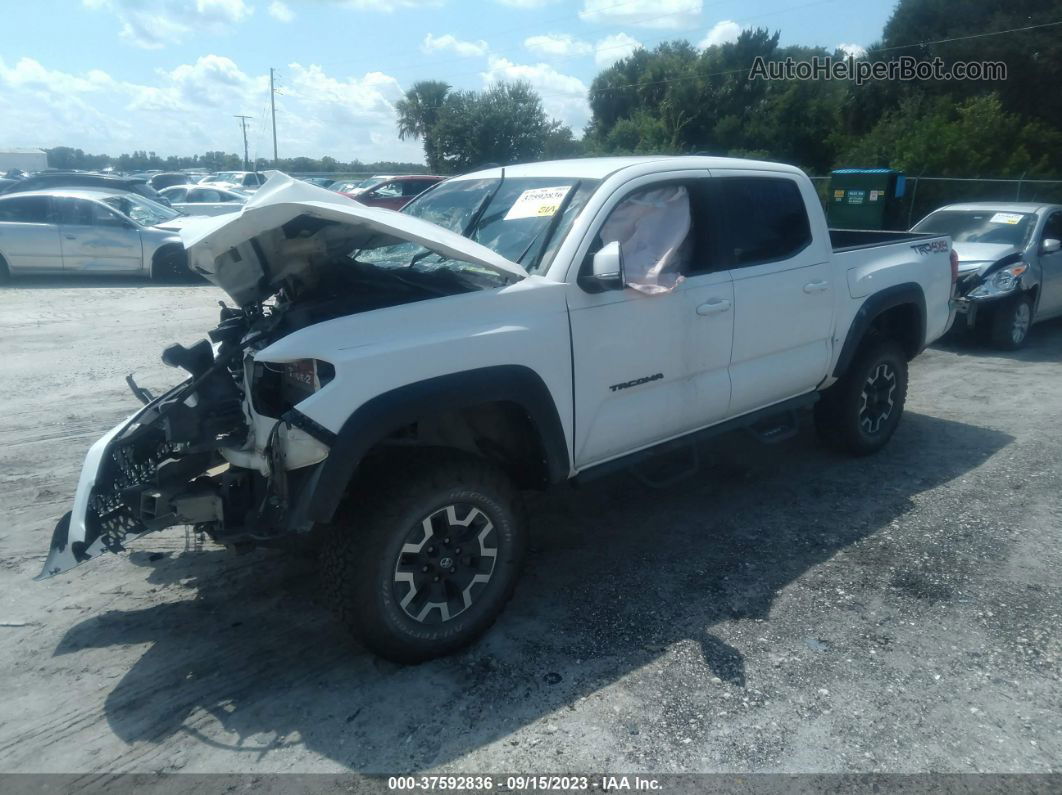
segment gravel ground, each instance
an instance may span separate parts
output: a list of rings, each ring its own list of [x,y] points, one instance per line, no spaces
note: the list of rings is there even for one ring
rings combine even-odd
[[[122,383],[128,371],[149,387],[164,388],[179,378],[157,361],[165,343],[196,341],[213,323],[220,293],[208,286],[162,287],[117,283],[33,282],[0,292],[5,394],[0,427],[0,679],[7,697],[0,718],[0,772],[574,771],[1057,772],[1062,768],[1062,690],[1059,683],[1062,539],[1059,493],[1062,471],[1062,321],[1035,327],[1027,351],[1004,355],[952,343],[926,351],[913,365],[907,414],[889,449],[875,457],[853,461],[821,450],[808,428],[785,443],[765,448],[744,435],[727,436],[707,454],[703,472],[666,490],[650,490],[627,474],[532,499],[533,552],[515,598],[490,635],[463,654],[417,667],[399,667],[371,657],[344,634],[319,603],[310,562],[270,551],[235,557],[215,546],[195,549],[180,527],[140,540],[128,555],[107,556],[47,582],[35,583],[56,519],[69,507],[82,459],[91,442],[138,405]]]

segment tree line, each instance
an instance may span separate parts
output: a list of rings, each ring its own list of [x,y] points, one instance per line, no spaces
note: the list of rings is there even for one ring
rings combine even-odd
[[[482,165],[577,155],[706,153],[785,161],[819,174],[841,166],[889,167],[937,176],[1062,176],[1062,26],[1041,26],[1062,19],[1062,0],[983,0],[961,3],[961,14],[954,0],[900,0],[884,29],[865,57],[876,60],[941,58],[946,68],[959,61],[1001,61],[1007,65],[1007,79],[993,82],[932,80],[855,82],[831,80],[751,80],[748,73],[758,57],[768,62],[846,56],[822,47],[779,46],[780,34],[763,29],[745,30],[735,42],[701,49],[682,39],[639,50],[596,75],[589,90],[591,119],[580,140],[566,126],[547,117],[533,88],[522,83],[496,85],[481,92],[454,91],[443,81],[417,82],[397,105],[399,137],[421,139],[430,171],[452,174]]]
[[[162,157],[152,151],[136,151],[114,157],[104,154],[89,154],[80,149],[61,146],[45,150],[50,168],[94,170],[110,167],[124,173],[157,170],[203,169],[211,172],[244,170],[244,161],[240,155],[219,151],[209,151],[201,155]],[[357,160],[343,162],[328,156],[316,159],[307,157],[282,158],[275,162],[259,157],[254,164],[256,170],[277,169],[289,173],[350,173],[354,174],[375,173],[423,173],[427,170],[423,164],[388,161],[364,162]]]

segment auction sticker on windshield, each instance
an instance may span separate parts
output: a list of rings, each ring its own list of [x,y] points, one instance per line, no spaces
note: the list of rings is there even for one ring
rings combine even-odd
[[[989,223],[1015,225],[1020,223],[1023,217],[1021,213],[1015,213],[999,212],[994,214]]]
[[[572,186],[560,186],[532,189],[526,190],[518,197],[505,216],[503,220],[509,220],[538,217],[548,217],[554,215]]]

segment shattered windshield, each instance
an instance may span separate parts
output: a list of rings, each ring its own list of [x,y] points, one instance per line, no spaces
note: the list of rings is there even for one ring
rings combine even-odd
[[[546,268],[568,229],[598,184],[598,180],[578,180],[570,178],[537,177],[533,178],[497,178],[454,180],[443,183],[409,203],[402,212],[432,222],[464,236],[523,266],[530,273],[540,272]],[[408,267],[423,270],[443,267],[469,269],[473,266],[455,262],[414,243],[406,242],[357,252],[356,260],[381,267]]]

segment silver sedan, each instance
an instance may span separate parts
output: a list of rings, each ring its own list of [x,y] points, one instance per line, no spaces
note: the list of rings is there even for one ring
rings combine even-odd
[[[249,198],[250,194],[238,190],[209,185],[182,185],[164,189],[159,193],[169,201],[172,207],[189,215],[204,215],[213,216],[238,211]]]
[[[0,283],[18,275],[88,273],[137,275],[160,280],[168,280],[187,274],[186,256],[179,234],[180,228],[190,221],[175,210],[135,194],[103,189],[77,188],[18,193],[0,197]]]

